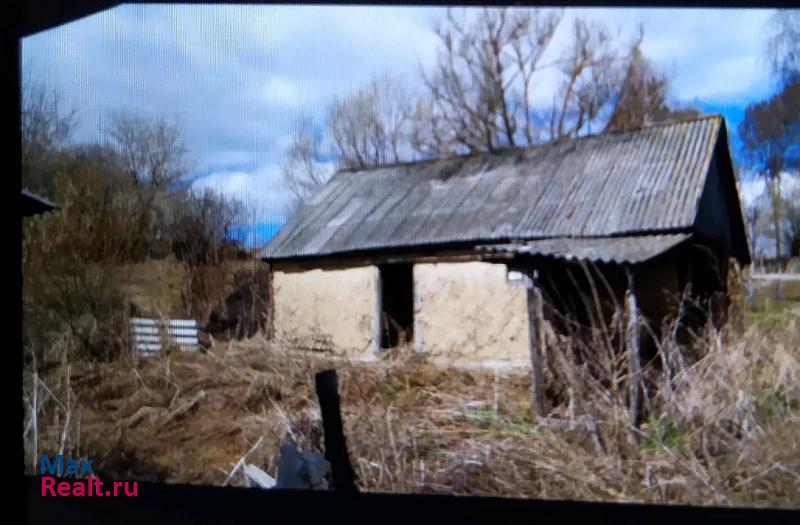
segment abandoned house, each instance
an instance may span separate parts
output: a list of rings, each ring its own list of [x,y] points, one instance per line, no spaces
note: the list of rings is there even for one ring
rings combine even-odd
[[[530,363],[531,289],[558,311],[586,321],[586,302],[579,299],[590,290],[592,267],[601,275],[606,298],[623,302],[628,291],[636,299],[637,311],[655,325],[681,302],[674,299],[687,291],[699,302],[724,293],[730,259],[747,266],[750,257],[723,117],[708,116],[633,130],[580,138],[555,144],[509,149],[498,152],[338,172],[290,219],[260,255],[272,264],[272,334],[279,340],[307,348],[326,348],[360,359],[405,342],[405,348],[456,361]]]

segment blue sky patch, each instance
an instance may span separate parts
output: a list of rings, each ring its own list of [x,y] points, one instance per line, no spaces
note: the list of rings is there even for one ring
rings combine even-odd
[[[256,224],[236,227],[232,229],[230,236],[233,240],[241,242],[244,247],[248,249],[259,248],[267,244],[278,232],[283,224],[279,223],[258,223]]]

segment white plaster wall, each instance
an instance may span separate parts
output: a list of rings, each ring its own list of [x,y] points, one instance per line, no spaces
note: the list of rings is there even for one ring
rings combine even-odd
[[[275,337],[278,341],[306,348],[329,348],[352,357],[360,357],[372,353],[375,348],[375,332],[378,303],[378,269],[372,266],[331,270],[285,271],[273,271],[273,288]]]
[[[427,263],[414,265],[415,307],[415,345],[418,351],[430,353],[433,358],[440,358],[454,364],[482,363],[488,365],[495,363],[523,364],[529,362],[527,301],[525,287],[513,285],[507,281],[507,269],[506,265],[481,262],[462,262],[458,263]]]

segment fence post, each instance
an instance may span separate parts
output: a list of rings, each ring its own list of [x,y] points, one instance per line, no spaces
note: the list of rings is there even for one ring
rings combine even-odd
[[[331,471],[333,479],[333,490],[344,492],[356,492],[355,473],[350,462],[344,434],[339,402],[337,375],[335,370],[331,369],[319,372],[315,376],[316,393],[319,399],[324,434],[325,452],[325,458],[331,465]]]
[[[534,419],[544,417],[543,382],[542,357],[544,350],[544,336],[542,328],[543,309],[541,292],[537,284],[538,273],[535,271],[526,273],[526,281],[527,303],[529,326],[529,347],[532,371],[531,400]]]
[[[640,413],[641,364],[640,355],[639,322],[637,305],[634,284],[634,279],[631,273],[627,271],[628,281],[628,287],[625,298],[625,302],[627,317],[627,341],[628,359],[630,382],[630,422],[631,426],[636,427],[639,421]]]

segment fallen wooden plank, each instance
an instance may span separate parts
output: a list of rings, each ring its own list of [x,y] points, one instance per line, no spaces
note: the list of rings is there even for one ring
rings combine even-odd
[[[256,466],[251,464],[244,464],[244,473],[247,478],[263,489],[270,489],[276,486],[276,480],[270,476],[265,472]]]
[[[160,426],[164,426],[176,419],[179,419],[185,415],[195,407],[201,400],[205,399],[206,395],[204,390],[201,390],[187,402],[182,405],[171,412],[161,421]]]
[[[131,428],[137,425],[141,422],[146,419],[153,421],[164,412],[163,408],[147,406],[142,406],[135,413],[125,420],[124,426],[127,428]]]

